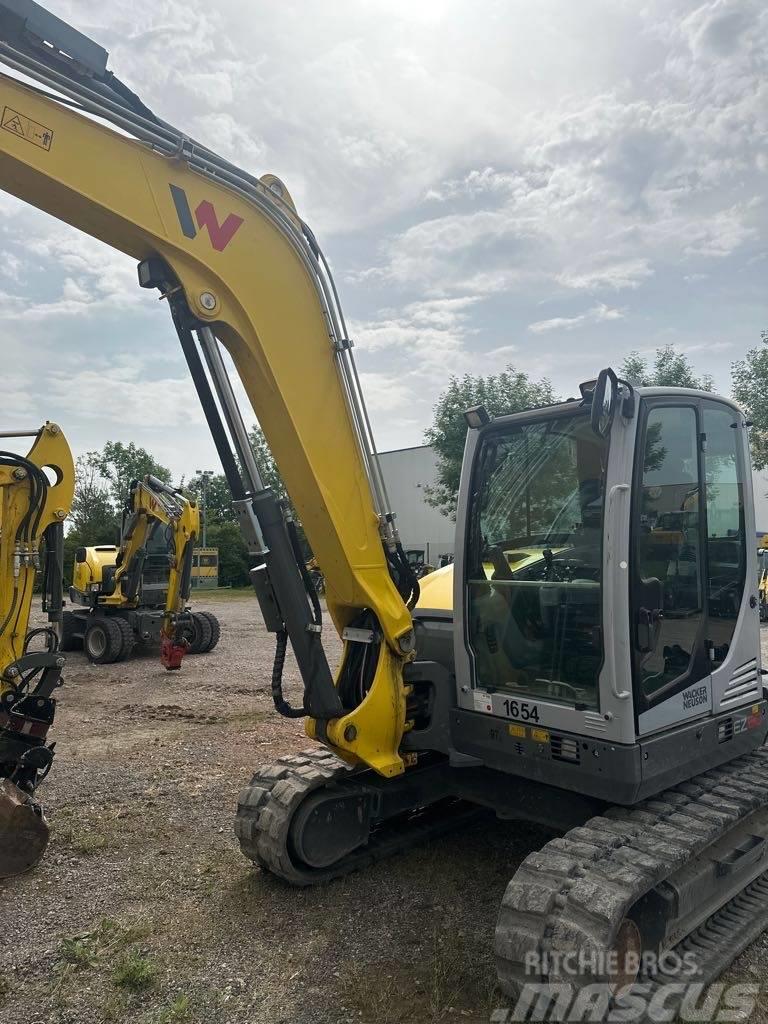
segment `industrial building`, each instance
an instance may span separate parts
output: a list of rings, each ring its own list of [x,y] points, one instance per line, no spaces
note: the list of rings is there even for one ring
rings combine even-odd
[[[381,464],[392,507],[396,511],[398,528],[405,551],[423,551],[423,562],[437,567],[441,555],[452,555],[454,551],[454,522],[427,503],[424,489],[436,481],[436,456],[431,446],[418,446],[379,453]]]
[[[759,533],[768,533],[768,471],[753,472],[753,481],[755,510],[756,528]]]

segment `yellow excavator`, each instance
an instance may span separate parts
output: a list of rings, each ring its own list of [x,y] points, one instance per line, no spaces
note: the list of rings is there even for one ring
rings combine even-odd
[[[185,652],[206,653],[215,647],[221,633],[217,618],[210,612],[192,613],[187,607],[190,591],[193,550],[199,534],[200,522],[198,506],[181,492],[150,474],[131,483],[123,516],[121,546],[103,545],[77,548],[70,592],[71,609],[63,611],[60,649],[67,651],[82,646],[91,663],[104,664],[127,659],[137,643],[160,643],[162,664],[169,670],[179,669]]]
[[[747,424],[736,404],[708,393],[672,388],[634,388],[607,369],[582,386],[579,399],[494,419],[481,406],[466,411],[467,439],[458,503],[451,603],[421,598],[390,508],[338,295],[321,247],[278,177],[254,177],[162,120],[107,68],[107,51],[28,0],[0,2],[0,60],[13,74],[0,76],[0,187],[138,260],[139,285],[157,290],[168,307],[213,436],[253,558],[252,578],[267,629],[277,637],[271,693],[278,713],[303,719],[314,748],[258,770],[240,796],[235,826],[242,850],[255,864],[297,886],[326,882],[492,812],[501,818],[538,822],[557,836],[522,862],[503,895],[494,939],[500,985],[512,994],[528,981],[626,986],[643,977],[648,954],[682,951],[700,983],[712,978],[768,924],[768,723],[760,657],[753,511]],[[291,516],[261,480],[220,347],[232,358],[323,574],[328,613],[344,645],[341,666],[333,673],[321,643],[324,624]],[[290,642],[303,683],[302,700],[290,704],[282,690],[282,671]],[[699,511],[669,530],[667,520],[696,490]]]
[[[48,826],[34,792],[48,774],[54,757],[54,745],[46,743],[56,710],[55,690],[60,686],[64,659],[58,649],[57,627],[62,613],[63,523],[70,510],[74,489],[74,466],[69,446],[59,426],[50,422],[35,430],[0,433],[0,586],[0,879],[29,869],[40,859],[48,842]],[[50,625],[29,630],[29,621],[36,580],[42,567],[42,605]],[[25,457],[5,449],[7,440],[34,437],[30,452]]]

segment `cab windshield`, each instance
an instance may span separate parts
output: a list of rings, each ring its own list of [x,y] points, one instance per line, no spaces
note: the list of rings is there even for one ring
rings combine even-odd
[[[592,431],[587,413],[582,410],[512,426],[484,438],[476,465],[468,557],[468,616],[470,648],[474,657],[475,686],[592,709],[598,706],[598,678],[603,656],[601,617],[602,533],[607,442]]]

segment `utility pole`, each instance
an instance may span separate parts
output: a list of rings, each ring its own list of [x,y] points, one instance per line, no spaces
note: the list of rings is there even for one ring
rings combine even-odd
[[[198,470],[194,471],[201,480],[201,490],[202,494],[201,505],[202,539],[202,547],[207,547],[207,496],[209,479],[213,475],[213,471],[207,470]]]

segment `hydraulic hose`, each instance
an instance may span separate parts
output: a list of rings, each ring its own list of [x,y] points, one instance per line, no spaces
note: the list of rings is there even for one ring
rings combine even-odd
[[[275,709],[284,717],[294,719],[306,717],[307,711],[304,707],[294,708],[285,700],[282,689],[282,680],[288,641],[288,634],[283,630],[276,634],[276,645],[271,684],[271,690]]]

